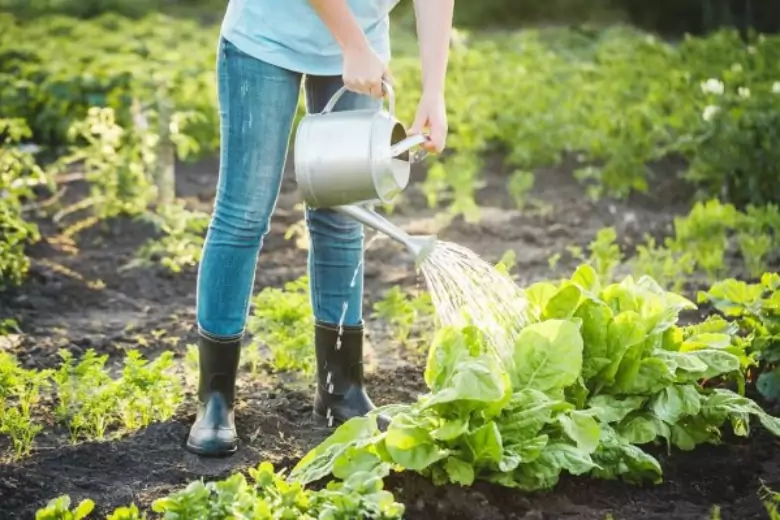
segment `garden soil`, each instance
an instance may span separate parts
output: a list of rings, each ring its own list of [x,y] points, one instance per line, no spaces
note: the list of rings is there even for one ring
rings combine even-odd
[[[328,434],[311,420],[312,381],[294,384],[265,370],[256,375],[241,373],[236,416],[242,446],[234,457],[202,460],[182,449],[194,412],[194,381],[189,381],[187,398],[173,419],[111,441],[69,444],[66,433],[50,426],[39,436],[32,454],[20,461],[0,461],[0,519],[33,518],[36,509],[63,493],[75,500],[93,498],[102,514],[132,502],[147,509],[154,499],[175,491],[196,478],[219,479],[268,459],[278,467],[289,467]],[[173,275],[154,268],[123,268],[153,232],[147,223],[121,219],[86,229],[76,237],[77,250],[64,245],[50,219],[40,219],[44,240],[33,248],[31,275],[23,287],[0,295],[0,317],[17,317],[23,333],[0,338],[0,348],[14,352],[27,368],[49,368],[58,365],[58,349],[65,348],[78,355],[91,348],[108,355],[112,366],[118,366],[126,349],[138,348],[150,357],[172,349],[180,360],[194,339],[196,269]],[[780,485],[780,455],[774,440],[757,429],[753,438],[717,447],[707,446],[690,453],[657,453],[666,474],[662,484],[639,486],[580,478],[563,478],[554,491],[532,494],[481,483],[471,487],[437,486],[414,474],[392,475],[386,485],[407,507],[407,518],[431,520],[544,519],[643,519],[689,520],[710,518],[713,506],[720,506],[722,519],[766,519],[758,494],[761,484]],[[499,160],[489,162],[477,200],[483,208],[481,222],[469,224],[459,217],[444,226],[427,206],[417,183],[406,192],[406,201],[389,217],[412,233],[438,233],[441,238],[463,244],[495,263],[508,248],[516,252],[517,264],[512,272],[522,286],[543,278],[565,275],[577,262],[565,254],[569,245],[585,246],[602,226],[615,225],[626,252],[646,233],[662,236],[675,215],[685,211],[689,196],[673,181],[656,180],[652,194],[625,202],[589,202],[566,166],[539,172],[527,206],[522,212],[507,196]],[[370,393],[378,404],[413,401],[425,388],[422,378],[423,356],[393,343],[382,324],[371,318],[371,305],[395,284],[415,290],[424,286],[405,250],[386,239],[374,240],[366,254],[366,311],[370,348],[367,372]],[[295,279],[305,273],[307,253],[284,233],[302,218],[290,170],[258,264],[255,291]],[[177,167],[178,191],[190,206],[209,212],[215,192],[217,163],[214,159]],[[78,200],[85,187],[70,183],[64,200]],[[547,258],[562,252],[562,261],[551,271]],[[7,442],[0,439],[0,451],[8,452]],[[660,171],[670,171],[671,165],[661,165]]]

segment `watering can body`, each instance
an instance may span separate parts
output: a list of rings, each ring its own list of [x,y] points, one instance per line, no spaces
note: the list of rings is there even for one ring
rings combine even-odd
[[[300,122],[296,131],[294,150],[294,169],[299,191],[306,204],[313,208],[332,208],[348,215],[404,244],[419,262],[432,248],[436,237],[411,237],[369,208],[372,203],[392,203],[408,184],[412,164],[424,157],[424,152],[412,153],[411,149],[424,143],[427,138],[422,135],[409,136],[405,128],[394,116],[394,96],[391,86],[384,84],[389,96],[389,110],[357,110],[333,112],[333,108],[346,90],[342,88],[331,99],[321,113],[306,115]]]

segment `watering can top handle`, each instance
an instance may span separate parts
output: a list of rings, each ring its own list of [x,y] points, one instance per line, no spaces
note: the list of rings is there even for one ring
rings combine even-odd
[[[391,85],[387,80],[383,79],[382,81],[383,91],[388,95],[389,112],[393,117],[395,114],[395,96],[394,91]],[[331,112],[339,100],[348,89],[343,85],[332,97],[321,112],[321,114],[327,114]]]

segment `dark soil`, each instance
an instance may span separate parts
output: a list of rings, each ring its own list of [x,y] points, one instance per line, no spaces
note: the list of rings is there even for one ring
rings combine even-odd
[[[18,462],[0,462],[0,518],[32,518],[35,510],[57,495],[68,494],[75,500],[91,497],[103,513],[131,502],[147,508],[153,500],[199,478],[220,478],[266,460],[288,467],[328,434],[310,420],[310,388],[291,387],[270,374],[254,377],[244,373],[240,382],[237,421],[242,443],[239,453],[227,459],[201,460],[181,448],[194,413],[191,393],[174,418],[114,441],[69,445],[63,433],[49,427],[37,440],[32,455]],[[128,348],[140,348],[150,356],[171,349],[180,357],[194,340],[195,268],[174,276],[152,268],[119,270],[151,234],[150,226],[136,221],[120,220],[79,233],[76,253],[57,245],[58,228],[44,220],[41,224],[46,239],[32,249],[33,263],[29,280],[17,290],[0,294],[0,316],[17,318],[23,333],[0,339],[0,348],[16,353],[26,367],[56,367],[59,347],[79,354],[91,347],[117,361]],[[773,438],[758,433],[753,439],[687,453],[659,454],[665,470],[665,482],[653,487],[566,477],[552,493],[532,494],[480,483],[469,489],[452,486],[437,487],[415,474],[393,475],[386,484],[407,507],[409,519],[603,519],[610,512],[615,519],[706,519],[717,504],[724,519],[767,518],[757,494],[762,482],[770,486],[780,484],[780,459]],[[674,215],[687,209],[673,182],[659,180],[656,194],[621,203],[588,201],[566,167],[539,172],[533,197],[543,202],[542,209],[517,211],[505,193],[500,165],[488,166],[488,183],[477,198],[484,208],[482,221],[473,225],[458,218],[443,229],[436,229],[435,211],[427,209],[417,187],[409,188],[406,201],[391,218],[409,231],[431,233],[467,246],[494,262],[509,248],[517,253],[516,277],[521,284],[566,273],[574,263],[565,256],[566,245],[585,246],[602,226],[614,225],[628,251],[645,233],[662,235]],[[377,403],[410,402],[424,390],[421,358],[391,343],[381,324],[370,318],[371,304],[396,283],[411,288],[422,284],[402,248],[387,240],[376,240],[366,254],[366,312],[372,349],[368,375],[371,395]],[[301,219],[289,171],[278,209],[259,262],[255,290],[293,280],[306,271],[306,253],[284,238],[286,228]],[[212,160],[180,167],[178,190],[192,207],[210,211],[218,164]],[[549,269],[548,259],[553,253],[565,253],[555,273]],[[78,199],[80,186],[71,184],[69,199]],[[0,438],[0,450],[8,450],[8,441]]]

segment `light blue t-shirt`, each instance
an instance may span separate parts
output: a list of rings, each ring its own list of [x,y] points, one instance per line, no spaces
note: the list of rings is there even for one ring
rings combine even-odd
[[[222,36],[245,53],[271,64],[290,70],[311,75],[333,76],[342,74],[342,56],[341,49],[308,0],[230,0],[221,30]],[[348,4],[374,50],[384,60],[390,60],[389,13],[400,0],[347,0]]]

